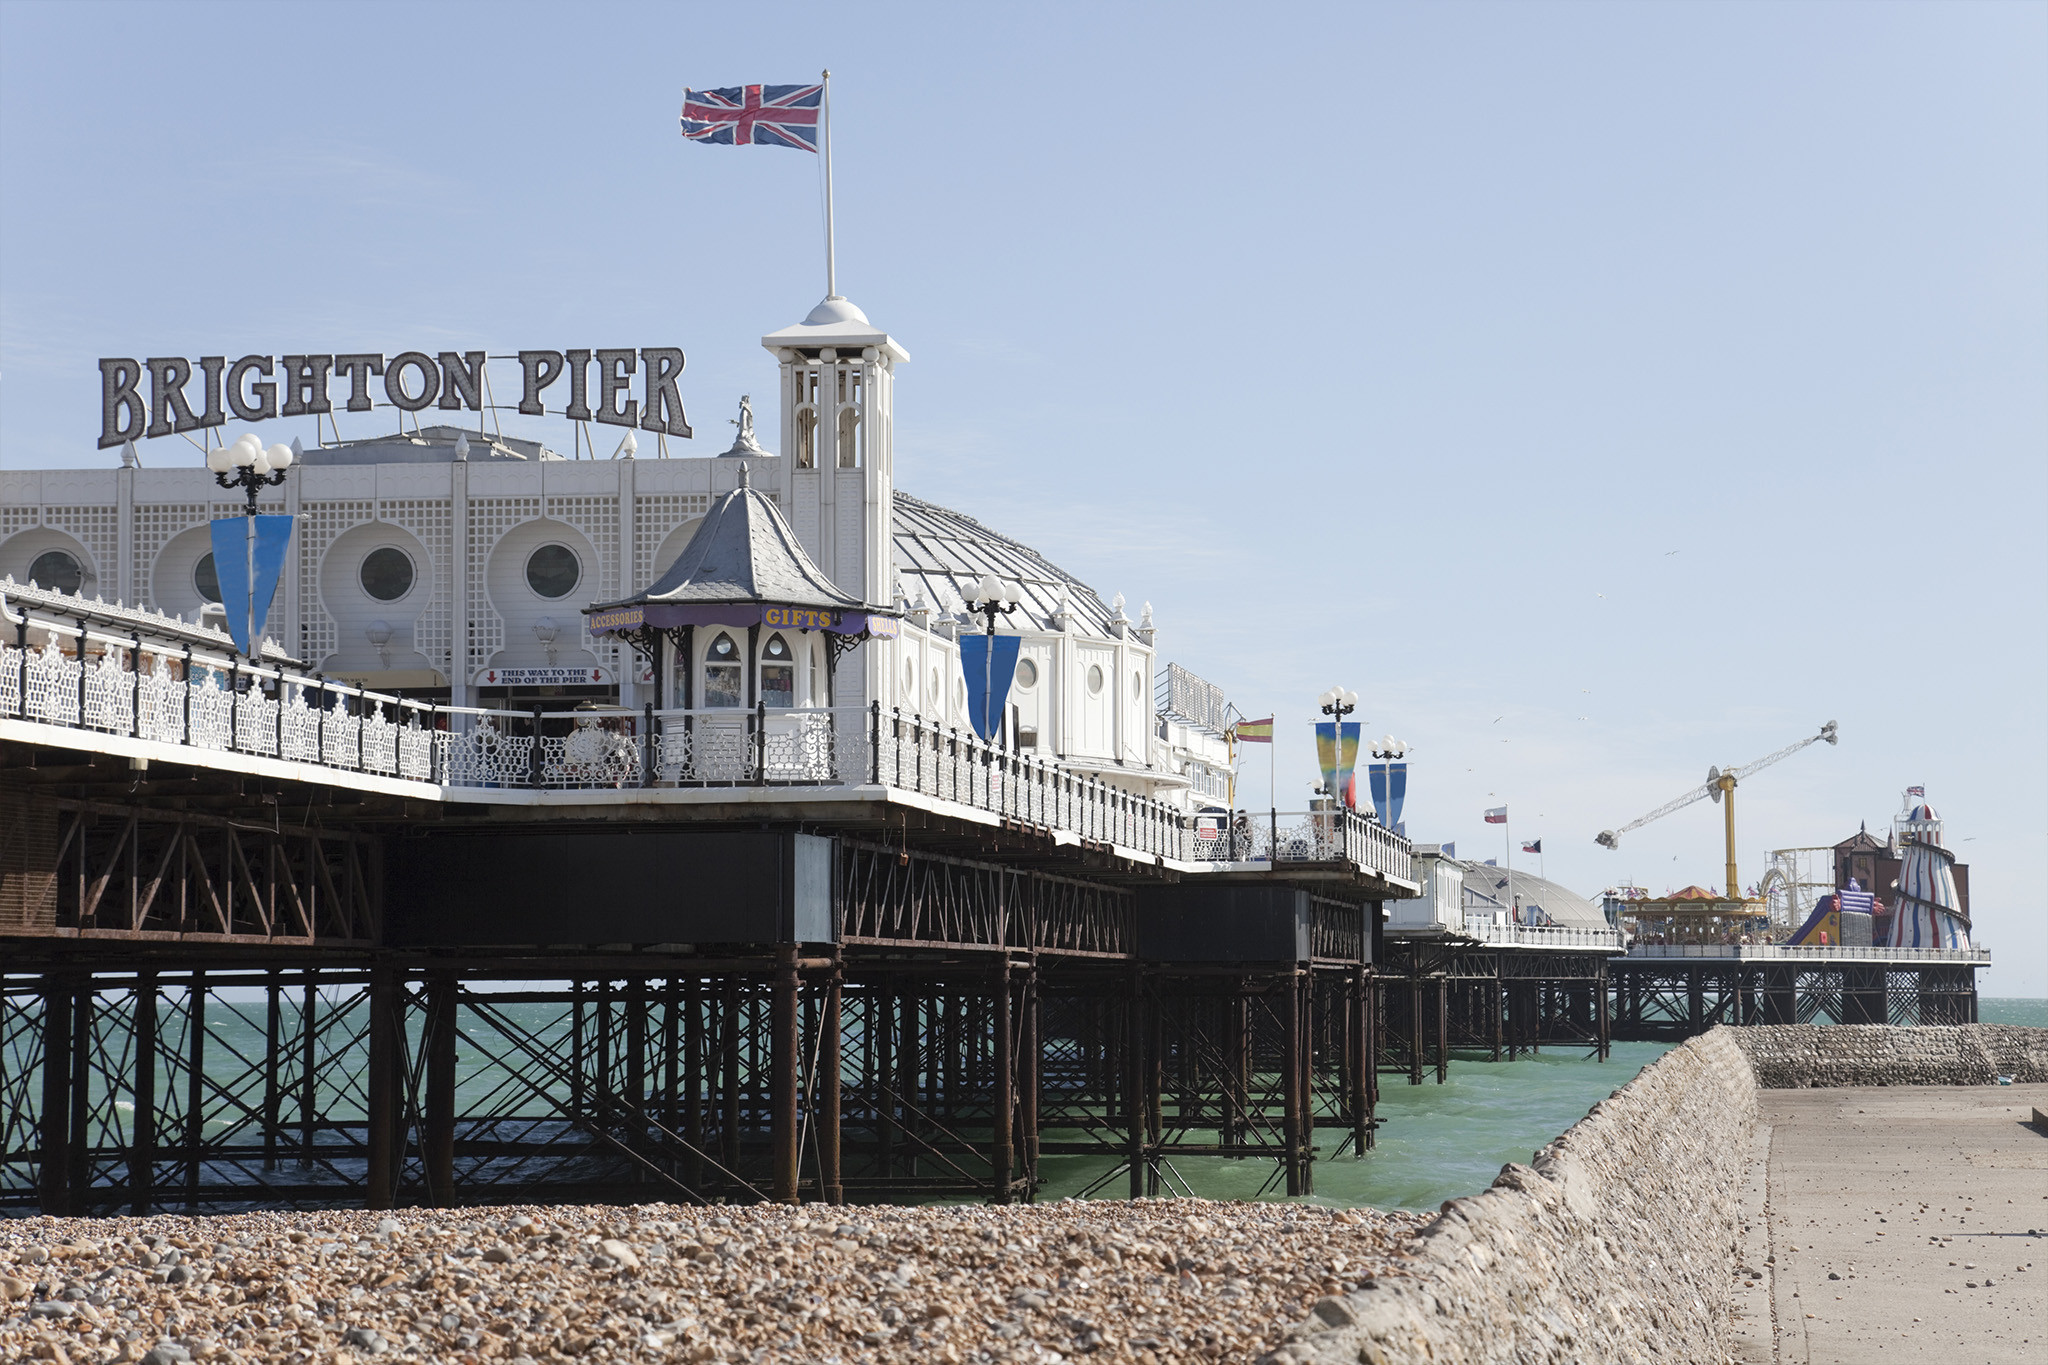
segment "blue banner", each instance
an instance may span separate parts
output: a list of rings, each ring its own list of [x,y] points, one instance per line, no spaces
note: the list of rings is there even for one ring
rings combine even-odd
[[[1405,796],[1407,771],[1405,762],[1397,763],[1377,763],[1370,765],[1370,785],[1373,808],[1381,824],[1391,829],[1399,829]]]
[[[283,570],[294,518],[289,514],[214,519],[210,525],[214,564],[229,633],[243,656],[252,657],[251,626],[256,640],[260,640]],[[254,525],[253,566],[253,623],[251,609],[252,549],[249,536],[251,521]]]
[[[985,741],[991,741],[1001,726],[1020,651],[1021,637],[1012,635],[990,636],[978,633],[962,636],[959,640],[964,678],[967,686],[969,719],[976,734]]]

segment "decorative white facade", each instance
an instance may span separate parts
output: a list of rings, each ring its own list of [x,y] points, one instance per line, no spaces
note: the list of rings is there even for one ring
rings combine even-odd
[[[1007,724],[1009,742],[1137,792],[1217,806],[1227,799],[1226,758],[1215,718],[1165,714],[1150,606],[1133,622],[1120,595],[1111,603],[1028,548],[965,516],[895,492],[893,461],[893,375],[908,353],[845,300],[829,299],[800,323],[762,338],[778,365],[781,445],[774,455],[745,437],[719,457],[568,459],[520,438],[437,425],[308,449],[279,488],[265,490],[258,510],[295,515],[294,545],[267,632],[307,666],[348,684],[463,705],[582,697],[636,708],[658,702],[652,664],[584,630],[583,606],[625,597],[653,582],[684,548],[713,498],[734,489],[746,464],[752,486],[774,499],[814,561],[845,591],[904,615],[901,636],[864,643],[838,668],[834,705],[896,708],[968,730],[958,637],[985,626],[966,606],[983,573],[1023,585],[1024,601],[997,628],[1024,638]],[[0,573],[198,621],[211,596],[209,521],[243,511],[240,493],[223,490],[183,442],[162,441],[106,470],[0,471]],[[823,705],[813,686],[795,704]]]

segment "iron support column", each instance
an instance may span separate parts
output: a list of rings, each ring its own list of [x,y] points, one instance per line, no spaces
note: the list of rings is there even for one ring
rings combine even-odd
[[[401,991],[396,968],[381,963],[371,967],[367,1083],[366,1087],[367,1159],[365,1206],[373,1211],[392,1208],[396,1189],[397,1156],[395,1146],[399,1100],[399,1065]]]
[[[71,1010],[73,989],[70,982],[51,975],[44,979],[43,1056],[39,1206],[44,1215],[67,1216],[71,1213],[69,1197],[69,1135],[72,1046]]]
[[[184,1136],[186,1200],[189,1208],[196,1209],[199,1193],[204,1142],[206,1005],[207,986],[205,971],[199,970],[192,973],[188,987],[187,1006],[187,1092]]]
[[[1015,1049],[1013,1040],[1010,973],[1007,961],[996,969],[992,997],[993,1012],[994,1092],[992,1111],[992,1157],[993,1201],[998,1204],[1009,1203],[1014,1158],[1013,1141],[1015,1117]]]
[[[424,1166],[429,1201],[436,1207],[451,1207],[454,1203],[453,1181],[457,1058],[457,984],[452,972],[436,971],[427,980],[426,1046],[428,1050],[425,1105]]]
[[[1300,988],[1298,978],[1290,976],[1286,979],[1284,1007],[1282,1013],[1283,1036],[1282,1075],[1284,1165],[1286,1192],[1290,1197],[1302,1194],[1300,1155],[1302,1125],[1300,1071],[1302,1061]]]
[[[154,1196],[157,1112],[156,1085],[158,985],[155,971],[139,971],[134,996],[134,1074],[133,1085],[134,1123],[131,1159],[131,1214],[138,1217],[148,1215]]]
[[[821,1195],[826,1203],[844,1204],[841,1144],[842,1097],[841,1092],[841,1006],[843,983],[843,968],[834,949],[834,964],[827,982],[821,1020],[820,1065],[819,1159]]]
[[[1025,972],[1022,985],[1021,1020],[1021,1044],[1019,1064],[1020,1118],[1019,1126],[1024,1142],[1023,1173],[1027,1183],[1025,1195],[1027,1202],[1035,1200],[1039,1155],[1040,1031],[1037,966],[1035,959]]]
[[[778,944],[771,1022],[772,1039],[771,1074],[774,1099],[771,1118],[773,1162],[772,1196],[777,1202],[793,1204],[798,1200],[799,1161],[799,1098],[801,1038],[798,1023],[799,985],[794,944]]]

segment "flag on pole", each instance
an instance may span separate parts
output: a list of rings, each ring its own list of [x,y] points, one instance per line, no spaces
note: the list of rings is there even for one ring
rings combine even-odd
[[[1232,732],[1239,743],[1272,743],[1274,719],[1270,717],[1262,720],[1242,720],[1232,727]]]
[[[1530,841],[1524,841],[1522,844],[1523,852],[1530,854],[1540,854],[1542,851],[1542,844],[1540,839]]]
[[[685,89],[681,121],[682,136],[687,140],[722,145],[765,145],[817,152],[823,85],[754,85],[700,90]]]
[[[1495,808],[1487,808],[1484,814],[1484,823],[1495,824],[1506,824],[1508,819],[1508,810],[1506,806]]]
[[[1913,786],[1906,789],[1906,793],[1910,797],[1924,798],[1925,794],[1924,786]]]

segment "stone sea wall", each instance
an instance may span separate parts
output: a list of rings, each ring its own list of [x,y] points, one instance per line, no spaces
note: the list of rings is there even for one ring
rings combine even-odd
[[[1527,1365],[1534,1362],[1726,1361],[1740,1185],[1748,1161],[1760,1087],[1993,1084],[2001,1074],[2021,1083],[2048,1080],[2048,1029],[1973,1025],[1921,1028],[1810,1026],[1721,1028],[1672,1050],[1535,1156],[1531,1166],[1509,1165],[1487,1192],[1447,1202],[1403,1268],[1343,1297],[1326,1298],[1266,1362],[1323,1365]]]
[[[1464,1365],[1644,1360],[1724,1360],[1739,1185],[1756,1116],[1756,1088],[1748,1061],[1723,1028],[1672,1050],[1524,1165],[1510,1165],[1484,1194],[1447,1202],[1403,1274],[1379,1277],[1352,1295],[1320,1301],[1313,1317],[1268,1362]]]
[[[1899,1027],[1885,1026],[1775,1026],[1726,1030],[1749,1058],[1759,1086],[1768,1089],[1827,1087],[1925,1085],[1989,1085],[2002,1075],[2020,1083],[2048,1081],[2048,1029],[1979,1024],[1956,1026]]]

